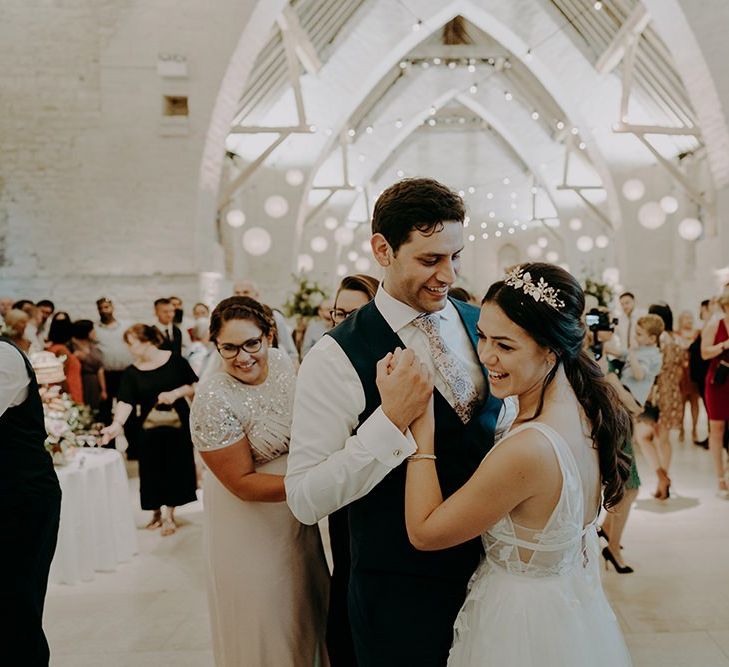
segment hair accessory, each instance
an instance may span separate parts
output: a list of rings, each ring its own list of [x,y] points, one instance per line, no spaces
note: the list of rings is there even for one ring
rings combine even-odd
[[[558,310],[565,306],[565,302],[558,298],[558,292],[545,281],[543,277],[540,277],[538,282],[534,283],[529,272],[524,272],[521,267],[517,267],[507,273],[505,284],[517,290],[521,289],[526,294],[530,296],[537,302],[544,302],[548,305]]]

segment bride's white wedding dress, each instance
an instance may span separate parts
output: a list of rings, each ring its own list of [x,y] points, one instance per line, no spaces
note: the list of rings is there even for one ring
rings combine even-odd
[[[599,544],[594,520],[584,527],[586,511],[585,496],[589,474],[580,475],[580,468],[573,450],[559,433],[542,422],[528,422],[513,429],[497,446],[514,434],[528,428],[539,430],[553,446],[563,477],[561,496],[547,524],[540,531],[516,525],[508,514],[482,535],[486,556],[472,578],[466,600],[455,622],[454,641],[448,660],[449,667],[485,666],[514,667],[623,667],[632,664],[616,618],[604,594],[599,573]],[[587,455],[581,465],[591,465]]]

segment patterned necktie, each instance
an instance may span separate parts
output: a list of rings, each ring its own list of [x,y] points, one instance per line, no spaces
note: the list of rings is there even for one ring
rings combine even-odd
[[[440,333],[439,323],[440,315],[433,313],[420,315],[411,323],[426,334],[430,353],[436,368],[453,393],[455,403],[453,407],[464,424],[468,422],[478,403],[478,393],[472,378],[455,355],[450,351]]]

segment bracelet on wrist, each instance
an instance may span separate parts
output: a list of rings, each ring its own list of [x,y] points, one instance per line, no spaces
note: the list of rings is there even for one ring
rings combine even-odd
[[[409,456],[405,459],[409,462],[412,461],[424,460],[428,460],[435,461],[437,456],[434,454],[414,454]]]

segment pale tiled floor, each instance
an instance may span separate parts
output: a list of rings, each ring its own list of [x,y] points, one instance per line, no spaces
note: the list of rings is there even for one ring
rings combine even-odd
[[[729,502],[714,497],[714,477],[707,452],[691,445],[674,442],[675,460],[671,473],[674,483],[672,499],[662,503],[649,496],[655,482],[650,472],[643,473],[644,484],[624,536],[625,560],[637,569],[633,575],[617,575],[612,569],[604,575],[605,588],[623,627],[636,667],[729,667]],[[167,667],[206,667],[212,665],[201,552],[201,506],[196,502],[178,512],[185,524],[175,536],[163,538],[157,532],[139,531],[140,554],[113,573],[97,573],[94,581],[74,586],[50,586],[45,619],[54,667]],[[137,479],[132,479],[130,493],[137,506]],[[147,518],[137,510],[137,525],[143,525]]]

